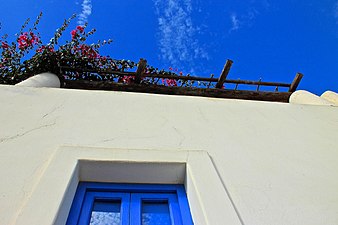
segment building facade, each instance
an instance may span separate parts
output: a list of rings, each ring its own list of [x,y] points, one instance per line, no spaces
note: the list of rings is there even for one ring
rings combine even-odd
[[[65,224],[79,181],[149,184],[184,184],[194,224],[239,224],[252,225],[319,224],[334,225],[338,223],[338,107],[330,105],[297,104],[182,96],[175,96],[107,91],[93,91],[11,86],[1,85],[0,90],[0,162],[0,224]]]

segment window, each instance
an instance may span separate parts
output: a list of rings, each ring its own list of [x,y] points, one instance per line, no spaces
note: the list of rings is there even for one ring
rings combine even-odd
[[[80,182],[77,189],[67,221],[67,225],[125,225],[191,225],[193,224],[187,199],[184,187],[183,185],[147,184],[124,184],[104,183]]]

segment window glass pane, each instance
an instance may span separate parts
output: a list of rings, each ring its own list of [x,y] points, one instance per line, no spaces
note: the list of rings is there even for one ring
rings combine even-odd
[[[119,200],[95,200],[94,203],[93,209],[91,214],[90,225],[120,225],[121,223],[121,201]]]
[[[168,201],[142,201],[142,209],[141,207],[142,215],[142,225],[171,225],[171,221],[170,217]]]

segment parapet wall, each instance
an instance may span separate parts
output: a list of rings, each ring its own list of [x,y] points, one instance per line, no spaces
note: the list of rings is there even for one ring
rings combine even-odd
[[[0,90],[0,153],[0,175],[2,182],[0,186],[0,224],[16,224],[25,209],[41,185],[41,179],[62,146],[78,146],[97,149],[95,154],[104,154],[98,149],[120,149],[132,158],[134,150],[170,152],[176,155],[180,152],[201,151],[207,154],[216,170],[216,174],[222,182],[223,190],[210,195],[215,196],[222,192],[227,193],[232,202],[233,212],[243,224],[275,225],[296,224],[338,224],[338,174],[338,108],[324,105],[307,105],[195,97],[158,95],[135,93],[73,90],[46,88],[35,88],[1,85]],[[205,183],[196,188],[203,193],[210,188],[212,183]],[[202,178],[209,175],[197,172],[194,176]],[[46,191],[46,200],[53,194]],[[36,206],[37,211],[49,211]],[[192,204],[197,204],[192,197]],[[54,183],[60,178],[55,177]]]

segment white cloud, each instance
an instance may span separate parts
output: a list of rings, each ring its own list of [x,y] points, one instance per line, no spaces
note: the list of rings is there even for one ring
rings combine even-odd
[[[229,17],[231,18],[232,26],[230,30],[230,32],[233,31],[238,30],[240,26],[240,22],[239,19],[238,19],[236,14],[233,14]]]
[[[263,12],[263,13],[269,10],[271,6],[270,2],[267,0],[251,0],[249,4],[247,5],[246,9],[235,12],[237,13],[232,13],[230,16],[231,23],[232,25],[230,29],[229,28],[229,32],[235,31],[242,28],[249,26],[252,26],[256,18]]]
[[[82,12],[79,15],[77,23],[80,25],[84,25],[87,21],[89,16],[91,15],[92,11],[92,7],[91,0],[83,0],[82,5],[81,3],[82,8]]]
[[[155,8],[158,19],[158,26],[159,30],[158,34],[160,53],[160,58],[165,61],[169,62],[172,66],[181,69],[187,69],[187,66],[194,67],[193,59],[208,59],[208,54],[200,45],[196,37],[198,30],[193,24],[191,16],[193,8],[192,7],[192,0],[154,0]]]

